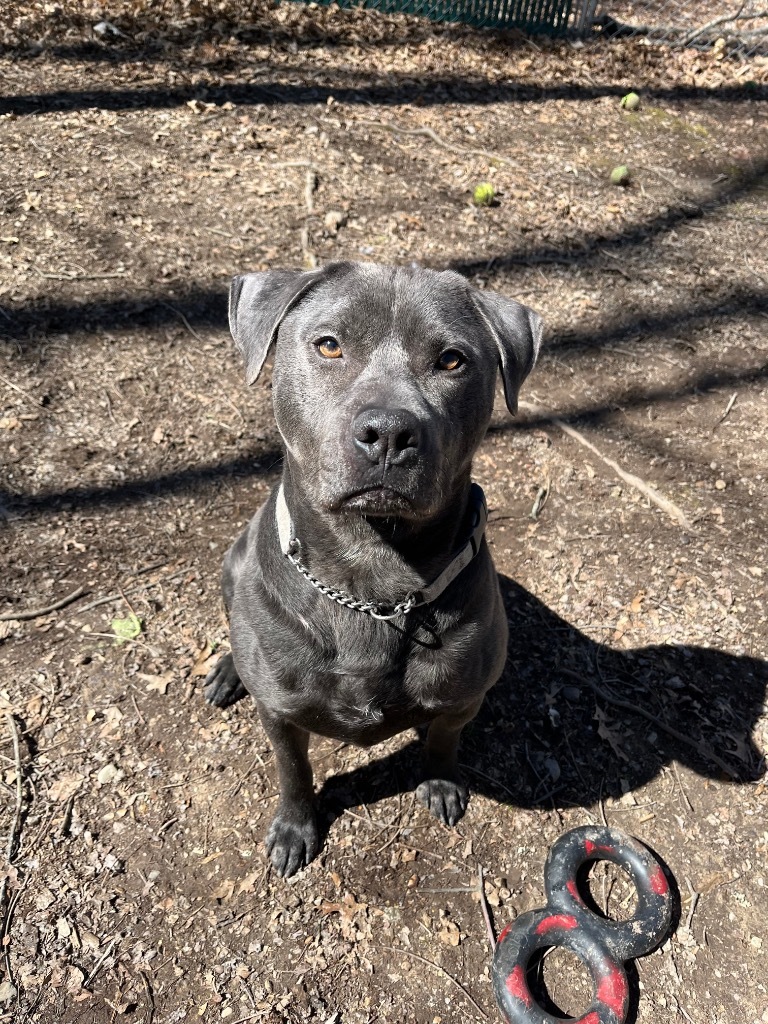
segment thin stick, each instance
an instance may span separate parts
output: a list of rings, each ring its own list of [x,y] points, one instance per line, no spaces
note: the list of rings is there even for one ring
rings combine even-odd
[[[672,765],[681,795],[689,813],[694,813],[693,807],[685,791],[678,769],[677,763],[673,761]]]
[[[56,602],[44,607],[0,615],[0,622],[18,620],[27,620],[41,617],[62,608],[71,603],[81,596],[85,591],[85,587],[81,586],[65,597]]]
[[[6,712],[5,717],[12,738],[16,778],[16,807],[14,819],[10,830],[6,848],[6,857],[10,866],[17,850],[21,829],[21,821],[23,806],[23,790],[21,758],[19,736],[14,716]],[[15,901],[12,896],[8,901],[8,907],[4,914],[2,928],[2,946],[6,977],[9,982],[13,983],[12,965],[10,958],[10,948],[9,931],[15,907],[21,894],[19,891]],[[9,878],[7,873],[0,884],[0,911],[5,907]]]
[[[686,877],[686,883],[690,893],[691,901],[685,925],[685,929],[690,933],[692,920],[701,894],[695,891],[689,879]]]
[[[739,20],[756,19],[765,16],[767,12],[757,12],[744,15],[742,13],[746,5],[746,0],[743,1],[736,11],[730,14],[718,17],[691,31],[685,35],[681,41],[681,45],[686,46],[701,35],[722,24]]]
[[[119,941],[119,936],[115,936],[111,941],[101,956],[88,976],[84,981],[82,985],[83,989],[87,989],[97,975],[106,960],[111,953],[115,945]]]
[[[148,1004],[147,1011],[145,1018],[145,1024],[151,1024],[154,1017],[155,1007],[153,993],[146,974],[141,969],[138,973],[140,974],[145,990]]]
[[[39,404],[38,399],[32,394],[19,386],[0,373],[0,380],[10,388],[15,391],[28,398],[35,404]]]
[[[687,735],[670,726],[657,716],[637,704],[614,697],[583,675],[561,666],[558,671],[577,679],[589,687],[602,699],[612,705],[639,715],[652,722],[665,732],[680,742],[692,748],[703,758],[717,765],[732,779],[739,779],[734,769],[701,743],[694,740]]]
[[[19,735],[14,716],[10,713],[6,713],[5,718],[12,738],[16,778],[16,805],[15,814],[6,849],[6,856],[9,864],[13,862],[21,830],[21,820],[23,805],[23,793],[22,772]]]
[[[716,430],[719,425],[728,417],[737,399],[737,392],[734,392],[731,396],[723,413],[718,419],[712,428],[712,434]]]
[[[180,318],[184,325],[192,336],[203,344],[207,344],[207,341],[193,329],[188,320],[182,312],[163,300],[159,303],[167,308]]]
[[[406,949],[386,946],[373,946],[376,948],[398,954],[403,954],[412,957],[429,966],[435,969],[451,982],[454,986],[460,990],[470,1003],[474,1006],[484,1019],[488,1019],[488,1016],[463,985],[453,976],[440,965],[416,953]]]
[[[352,123],[358,125],[363,125],[398,134],[421,136],[429,138],[439,146],[450,151],[463,155],[481,156],[489,160],[495,160],[515,168],[520,169],[519,163],[500,154],[478,149],[468,149],[449,142],[438,136],[432,128],[424,126],[411,129],[389,122],[358,119]]]
[[[483,868],[480,863],[478,866],[478,888],[480,899],[480,903],[492,953],[495,949],[496,945],[496,939],[490,916],[489,909],[484,889],[484,881]]]
[[[519,794],[514,793],[512,790],[499,780],[470,765],[463,763],[459,766],[477,775],[498,786],[516,801],[519,797]]]
[[[173,581],[179,576],[189,571],[189,565],[155,582],[144,583],[118,593],[105,596],[87,604],[79,609],[79,612],[84,612],[114,601],[123,600],[128,596],[161,584]]]
[[[679,507],[639,477],[622,469],[617,462],[604,454],[581,433],[557,417],[551,417],[551,422],[564,432],[589,450],[617,474],[627,484],[640,492],[654,504],[665,512],[683,528],[693,532],[694,527]],[[545,411],[531,403],[519,402],[520,406],[538,415],[545,416]]]

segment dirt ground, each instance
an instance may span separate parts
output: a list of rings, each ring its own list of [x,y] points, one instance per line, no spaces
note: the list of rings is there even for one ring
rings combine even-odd
[[[478,892],[480,871],[495,930],[543,901],[542,867],[550,844],[569,827],[604,820],[644,840],[664,859],[679,900],[673,936],[630,969],[633,1020],[645,1024],[764,1024],[768,1019],[768,831],[763,759],[768,739],[768,491],[768,67],[616,40],[554,43],[309,5],[124,3],[99,12],[78,4],[13,4],[0,31],[0,696],[0,847],[10,858],[2,888],[0,1022],[168,1024],[185,1021],[451,1024],[499,1019],[488,976],[492,956]],[[271,751],[253,711],[243,702],[223,714],[201,701],[200,680],[228,638],[217,589],[221,555],[280,475],[268,374],[248,391],[226,328],[226,287],[233,272],[343,258],[448,266],[533,306],[547,319],[546,347],[514,421],[500,402],[474,469],[492,508],[489,537],[510,614],[508,671],[465,736],[462,758],[474,796],[456,829],[440,827],[412,797],[418,742],[408,734],[369,752],[316,739],[313,762],[329,834],[321,857],[288,883],[269,872],[261,841],[277,799]],[[591,1000],[586,972],[559,950],[544,961],[542,987],[561,1012],[577,1016]],[[627,915],[633,898],[622,877],[596,866],[589,885],[608,914]],[[471,190],[486,179],[497,187],[498,205],[475,208]],[[607,175],[619,163],[631,170],[629,186],[611,186]],[[642,96],[638,111],[622,110],[618,99],[632,87]],[[116,640],[116,619],[127,619],[132,639]],[[81,594],[56,611],[39,613],[82,587]]]

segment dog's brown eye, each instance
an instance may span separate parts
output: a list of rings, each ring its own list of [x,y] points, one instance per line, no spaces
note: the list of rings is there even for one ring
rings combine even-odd
[[[336,359],[341,357],[343,353],[340,345],[333,337],[325,337],[316,342],[316,346],[321,355],[325,358],[332,359]]]
[[[455,350],[445,350],[438,359],[436,364],[438,369],[446,371],[451,371],[456,369],[463,364],[464,358],[461,353]]]

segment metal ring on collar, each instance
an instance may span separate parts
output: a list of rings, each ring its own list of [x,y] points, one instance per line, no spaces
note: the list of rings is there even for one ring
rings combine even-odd
[[[626,960],[648,953],[664,938],[671,924],[672,912],[672,895],[661,865],[652,853],[635,839],[618,830],[604,827],[584,826],[566,833],[551,848],[544,870],[545,889],[549,907],[566,914],[578,913],[587,921],[591,920],[599,928],[603,944],[618,958]],[[637,892],[637,909],[633,918],[626,921],[615,921],[599,915],[586,906],[578,890],[578,873],[584,864],[596,860],[608,860],[628,872]]]
[[[563,1024],[563,1018],[552,1015],[537,1003],[527,981],[527,972],[532,958],[538,950],[555,946],[568,948],[582,960],[592,975],[594,995],[592,1003],[583,1015],[567,1024],[623,1024],[628,1004],[629,992],[626,974],[622,964],[616,961],[602,944],[594,930],[584,927],[584,920],[578,915],[560,913],[547,908],[523,914],[501,934],[496,949],[493,966],[493,985],[498,1004],[509,1024]]]

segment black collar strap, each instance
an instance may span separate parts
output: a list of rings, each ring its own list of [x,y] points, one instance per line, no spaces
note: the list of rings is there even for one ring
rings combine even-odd
[[[279,487],[276,504],[276,518],[281,550],[303,576],[317,589],[336,602],[356,610],[364,611],[375,618],[387,620],[408,612],[413,608],[431,603],[437,599],[476,556],[480,548],[487,521],[487,508],[482,487],[472,482],[470,489],[470,504],[472,511],[472,523],[469,537],[463,546],[457,551],[448,565],[434,581],[423,586],[420,590],[409,593],[403,601],[395,605],[387,606],[361,601],[343,592],[334,590],[313,577],[300,560],[301,543],[295,536],[293,523],[285,498],[283,484]]]

